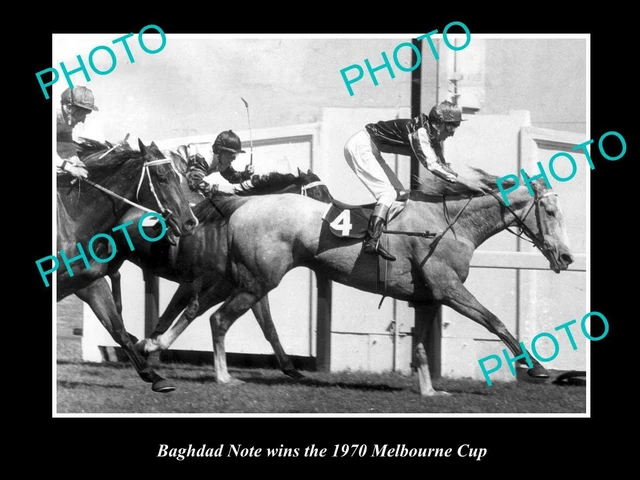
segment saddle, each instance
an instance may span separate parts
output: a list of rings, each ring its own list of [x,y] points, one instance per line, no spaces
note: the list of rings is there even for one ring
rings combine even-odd
[[[352,205],[333,199],[322,218],[333,235],[340,238],[362,238],[366,236],[370,218],[377,203],[358,205]],[[375,288],[376,293],[383,295],[379,307],[386,296],[387,279],[391,268],[388,261],[381,256],[377,256]],[[387,227],[400,215],[406,206],[408,200],[403,200],[393,202],[388,212],[386,222]],[[382,233],[393,234],[399,234],[432,238],[438,234],[429,231],[419,232],[390,230],[386,227]],[[382,235],[379,240],[385,249],[389,250],[388,236]]]

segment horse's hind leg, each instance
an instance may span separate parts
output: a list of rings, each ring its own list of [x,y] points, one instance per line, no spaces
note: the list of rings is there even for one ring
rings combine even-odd
[[[305,377],[294,367],[291,360],[284,350],[281,344],[271,315],[268,296],[265,296],[251,308],[266,338],[272,346],[276,357],[283,373],[297,380]]]
[[[128,333],[125,329],[122,319],[118,314],[111,291],[106,280],[103,276],[84,288],[75,292],[78,297],[89,305],[94,313],[113,338],[123,349],[134,366],[140,377],[146,382],[152,383],[152,389],[157,392],[168,392],[176,389],[169,382],[161,377],[150,368],[144,358],[134,346]]]
[[[215,378],[218,383],[239,383],[240,381],[231,377],[228,372],[226,359],[225,338],[226,333],[235,320],[241,316],[260,300],[259,296],[246,291],[236,290],[231,295],[219,309],[210,316],[210,321],[214,350],[214,356]]]
[[[425,346],[426,345],[430,326],[428,320],[421,320],[416,322],[416,337],[415,335],[416,344],[414,352],[415,359],[417,366],[419,387],[421,396],[426,396],[449,395],[449,393],[442,391],[438,391],[433,388]],[[432,304],[427,307],[435,313],[439,305]],[[433,318],[433,315],[425,314],[426,319]]]

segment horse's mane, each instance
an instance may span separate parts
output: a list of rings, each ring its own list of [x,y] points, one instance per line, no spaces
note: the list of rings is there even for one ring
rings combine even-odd
[[[142,159],[142,152],[135,150],[128,150],[120,151],[114,150],[103,158],[99,158],[97,155],[92,156],[84,160],[85,165],[90,173],[97,173],[99,174],[106,171],[111,171],[120,167],[126,162],[134,158]]]
[[[73,141],[77,149],[77,155],[85,164],[94,162],[101,154],[110,149],[113,148],[113,144],[107,141],[103,142],[82,137],[79,137],[78,141]],[[111,152],[134,151],[128,143],[120,145]],[[103,158],[109,158],[109,154]],[[102,163],[104,159],[100,159]]]
[[[258,195],[264,194],[275,193],[293,185],[298,186],[303,183],[303,178],[289,173],[271,172],[264,175],[253,175],[251,178],[252,187],[245,189],[237,194],[241,196]]]
[[[79,137],[77,141],[73,142],[87,155],[103,151],[113,147],[113,145],[108,142],[101,142],[96,140],[83,137]]]
[[[419,186],[412,194],[412,199],[426,200],[430,197],[436,196],[441,197],[445,194],[453,196],[470,195],[469,189],[459,183],[450,184],[442,181],[429,174],[427,179],[419,181]],[[471,166],[465,166],[467,171],[463,172],[465,178],[471,178],[475,179],[484,185],[490,188],[492,192],[498,193],[499,189],[496,181],[499,177],[489,173],[480,168]],[[506,189],[514,186],[515,182],[511,177],[500,182]]]

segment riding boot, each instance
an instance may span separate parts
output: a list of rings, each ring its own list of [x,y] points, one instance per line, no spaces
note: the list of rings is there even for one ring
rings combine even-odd
[[[371,217],[368,225],[367,234],[363,242],[363,251],[368,254],[378,254],[386,260],[394,261],[397,259],[378,244],[383,228],[386,223],[386,217],[389,207],[382,204],[377,204]]]

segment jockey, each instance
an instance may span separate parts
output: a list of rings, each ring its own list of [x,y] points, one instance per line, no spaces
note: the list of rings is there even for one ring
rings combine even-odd
[[[72,133],[74,128],[80,123],[84,123],[87,115],[94,111],[99,111],[95,105],[93,92],[84,86],[78,86],[73,88],[68,88],[61,94],[61,103],[56,113],[57,131],[57,149],[55,161],[59,173],[67,172],[77,177],[85,178],[89,175],[83,163],[76,154],[77,150],[73,143]]]
[[[235,193],[235,188],[230,189],[225,186],[212,183],[208,176],[218,171],[230,184],[238,184],[251,179],[254,170],[252,165],[247,165],[243,172],[237,172],[231,165],[238,154],[246,152],[241,149],[241,140],[233,131],[229,130],[219,134],[212,145],[213,159],[210,167],[203,156],[198,154],[189,157],[185,146],[178,147],[178,151],[183,157],[188,159],[188,169],[186,176],[190,189],[205,195],[221,191],[228,193]]]
[[[363,252],[370,254],[378,254],[387,260],[396,261],[395,257],[379,245],[379,239],[386,221],[387,213],[394,200],[406,201],[410,194],[403,186],[380,154],[390,153],[417,157],[421,164],[434,175],[450,183],[462,183],[475,193],[485,194],[486,187],[459,178],[446,162],[443,155],[443,143],[448,137],[453,136],[462,119],[462,112],[458,106],[447,100],[432,108],[428,116],[423,113],[413,119],[397,119],[368,124],[348,140],[344,148],[345,158],[349,166],[373,195],[377,203],[369,222],[367,234],[363,243]]]

